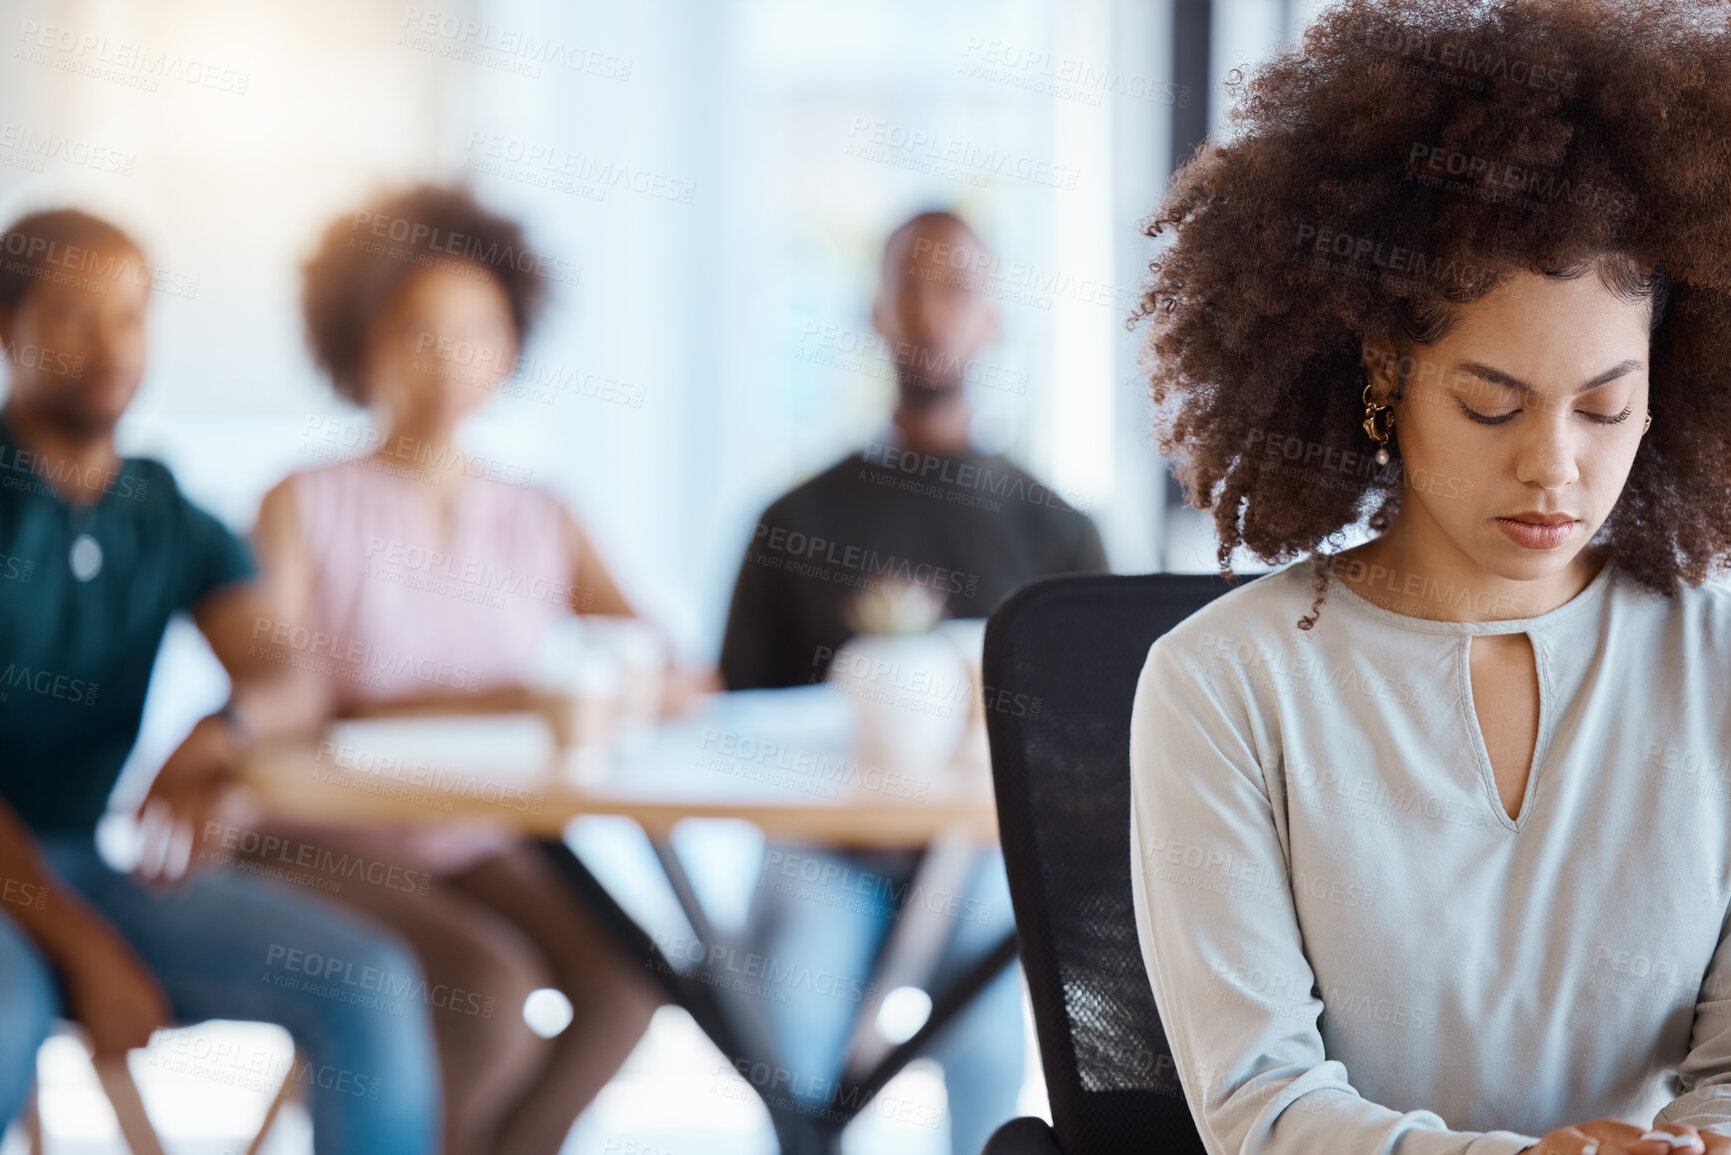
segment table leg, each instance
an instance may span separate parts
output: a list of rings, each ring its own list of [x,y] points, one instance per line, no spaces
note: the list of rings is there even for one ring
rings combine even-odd
[[[673,967],[647,933],[627,914],[561,838],[539,840],[537,845],[561,876],[586,902],[628,958],[648,972],[672,1002],[684,1008],[725,1054],[740,1054],[733,1031],[709,988]]]
[[[789,1097],[764,1096],[765,1089],[748,1079],[769,1110],[783,1155],[837,1155],[842,1128],[1017,956],[1016,938],[1013,931],[946,990],[937,994],[928,1019],[912,1037],[897,1046],[860,1079],[844,1078],[832,1105],[816,1115],[799,1111]],[[776,1067],[774,1045],[754,1013],[742,1024],[726,1012],[708,984],[673,968],[647,933],[619,905],[561,838],[540,841],[542,851],[571,886],[584,897],[623,950],[653,975],[671,1001],[685,1009],[729,1061],[760,1062]],[[673,880],[675,871],[690,892],[690,882],[670,848],[664,857],[659,846],[656,853],[678,896],[681,885]],[[702,921],[692,925],[701,935],[707,923],[692,891],[690,901]],[[745,1047],[741,1027],[756,1045]]]
[[[627,956],[644,967],[655,979],[671,1002],[686,1010],[725,1057],[734,1064],[767,1063],[772,1071],[778,1066],[772,1038],[759,1015],[749,1013],[742,1019],[721,1004],[709,983],[673,967],[646,932],[620,906],[561,838],[541,840],[537,845],[568,883],[584,898]],[[772,1094],[755,1080],[747,1079],[768,1109],[783,1155],[836,1155],[840,1130],[848,1116],[836,1119],[800,1113],[790,1098]],[[663,844],[656,844],[657,856],[677,896],[684,890],[689,896],[688,919],[696,912],[693,928],[702,936],[708,926],[688,879],[670,847],[663,855]]]
[[[965,890],[981,851],[967,834],[954,834],[936,839],[922,853],[874,965],[875,987],[881,995],[905,985],[928,986],[951,939],[952,919],[944,913],[914,899],[920,895],[958,895]],[[876,1014],[863,1013],[859,1016],[843,1067],[844,1078],[869,1072],[889,1053],[893,1045],[879,1033]]]
[[[934,999],[932,1011],[926,1021],[914,1035],[894,1048],[860,1079],[845,1078],[837,1095],[838,1110],[846,1116],[841,1125],[856,1114],[952,1020],[1018,956],[1015,931],[1008,932],[993,950],[970,968],[953,984]]]
[[[708,919],[689,877],[670,842],[652,838],[651,843],[657,858],[682,910],[697,936],[698,941],[704,945],[706,954],[711,944],[722,944],[719,936]]]

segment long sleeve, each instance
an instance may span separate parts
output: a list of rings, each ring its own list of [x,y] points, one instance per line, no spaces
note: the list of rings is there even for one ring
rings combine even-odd
[[[1684,1093],[1658,1111],[1653,1123],[1680,1123],[1731,1136],[1731,934],[1724,930],[1702,983],[1697,1000],[1689,1052],[1677,1071]]]
[[[1133,891],[1140,943],[1163,1024],[1192,1114],[1212,1155],[1510,1155],[1539,1141],[1512,1131],[1454,1132],[1431,1110],[1399,1112],[1360,1097],[1341,1061],[1328,1059],[1316,1020],[1324,1008],[1303,943],[1283,840],[1252,736],[1249,708],[1235,692],[1225,695],[1234,708],[1226,708],[1181,649],[1164,639],[1152,648],[1138,683],[1132,722],[1131,848]]]

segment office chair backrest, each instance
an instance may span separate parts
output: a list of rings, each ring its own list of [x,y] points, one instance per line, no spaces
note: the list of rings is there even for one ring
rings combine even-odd
[[[1156,574],[1136,576],[1076,575],[1038,581],[1016,591],[989,617],[984,652],[985,705],[1001,837],[1057,1141],[1066,1155],[1110,1155],[1115,1152],[1203,1153],[1157,1014],[1139,945],[1132,907],[1129,836],[1129,727],[1136,681],[1154,640],[1211,600],[1247,579],[1228,581],[1213,575]]]

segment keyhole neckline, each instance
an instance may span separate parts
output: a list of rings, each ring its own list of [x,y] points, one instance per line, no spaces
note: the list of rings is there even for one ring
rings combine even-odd
[[[1504,826],[1512,831],[1521,831],[1531,813],[1541,769],[1548,755],[1552,714],[1546,671],[1545,652],[1539,640],[1528,631],[1527,641],[1532,651],[1538,703],[1538,715],[1533,749],[1527,768],[1518,817],[1511,817],[1504,805],[1474,697],[1471,673],[1472,636],[1461,636],[1457,652],[1462,709],[1476,763],[1490,807]]]

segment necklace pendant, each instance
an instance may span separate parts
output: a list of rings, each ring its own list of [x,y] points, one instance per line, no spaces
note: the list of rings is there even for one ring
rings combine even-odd
[[[73,541],[69,551],[69,562],[73,576],[78,582],[88,582],[100,573],[103,563],[103,552],[100,545],[94,537],[87,533],[80,533]]]

